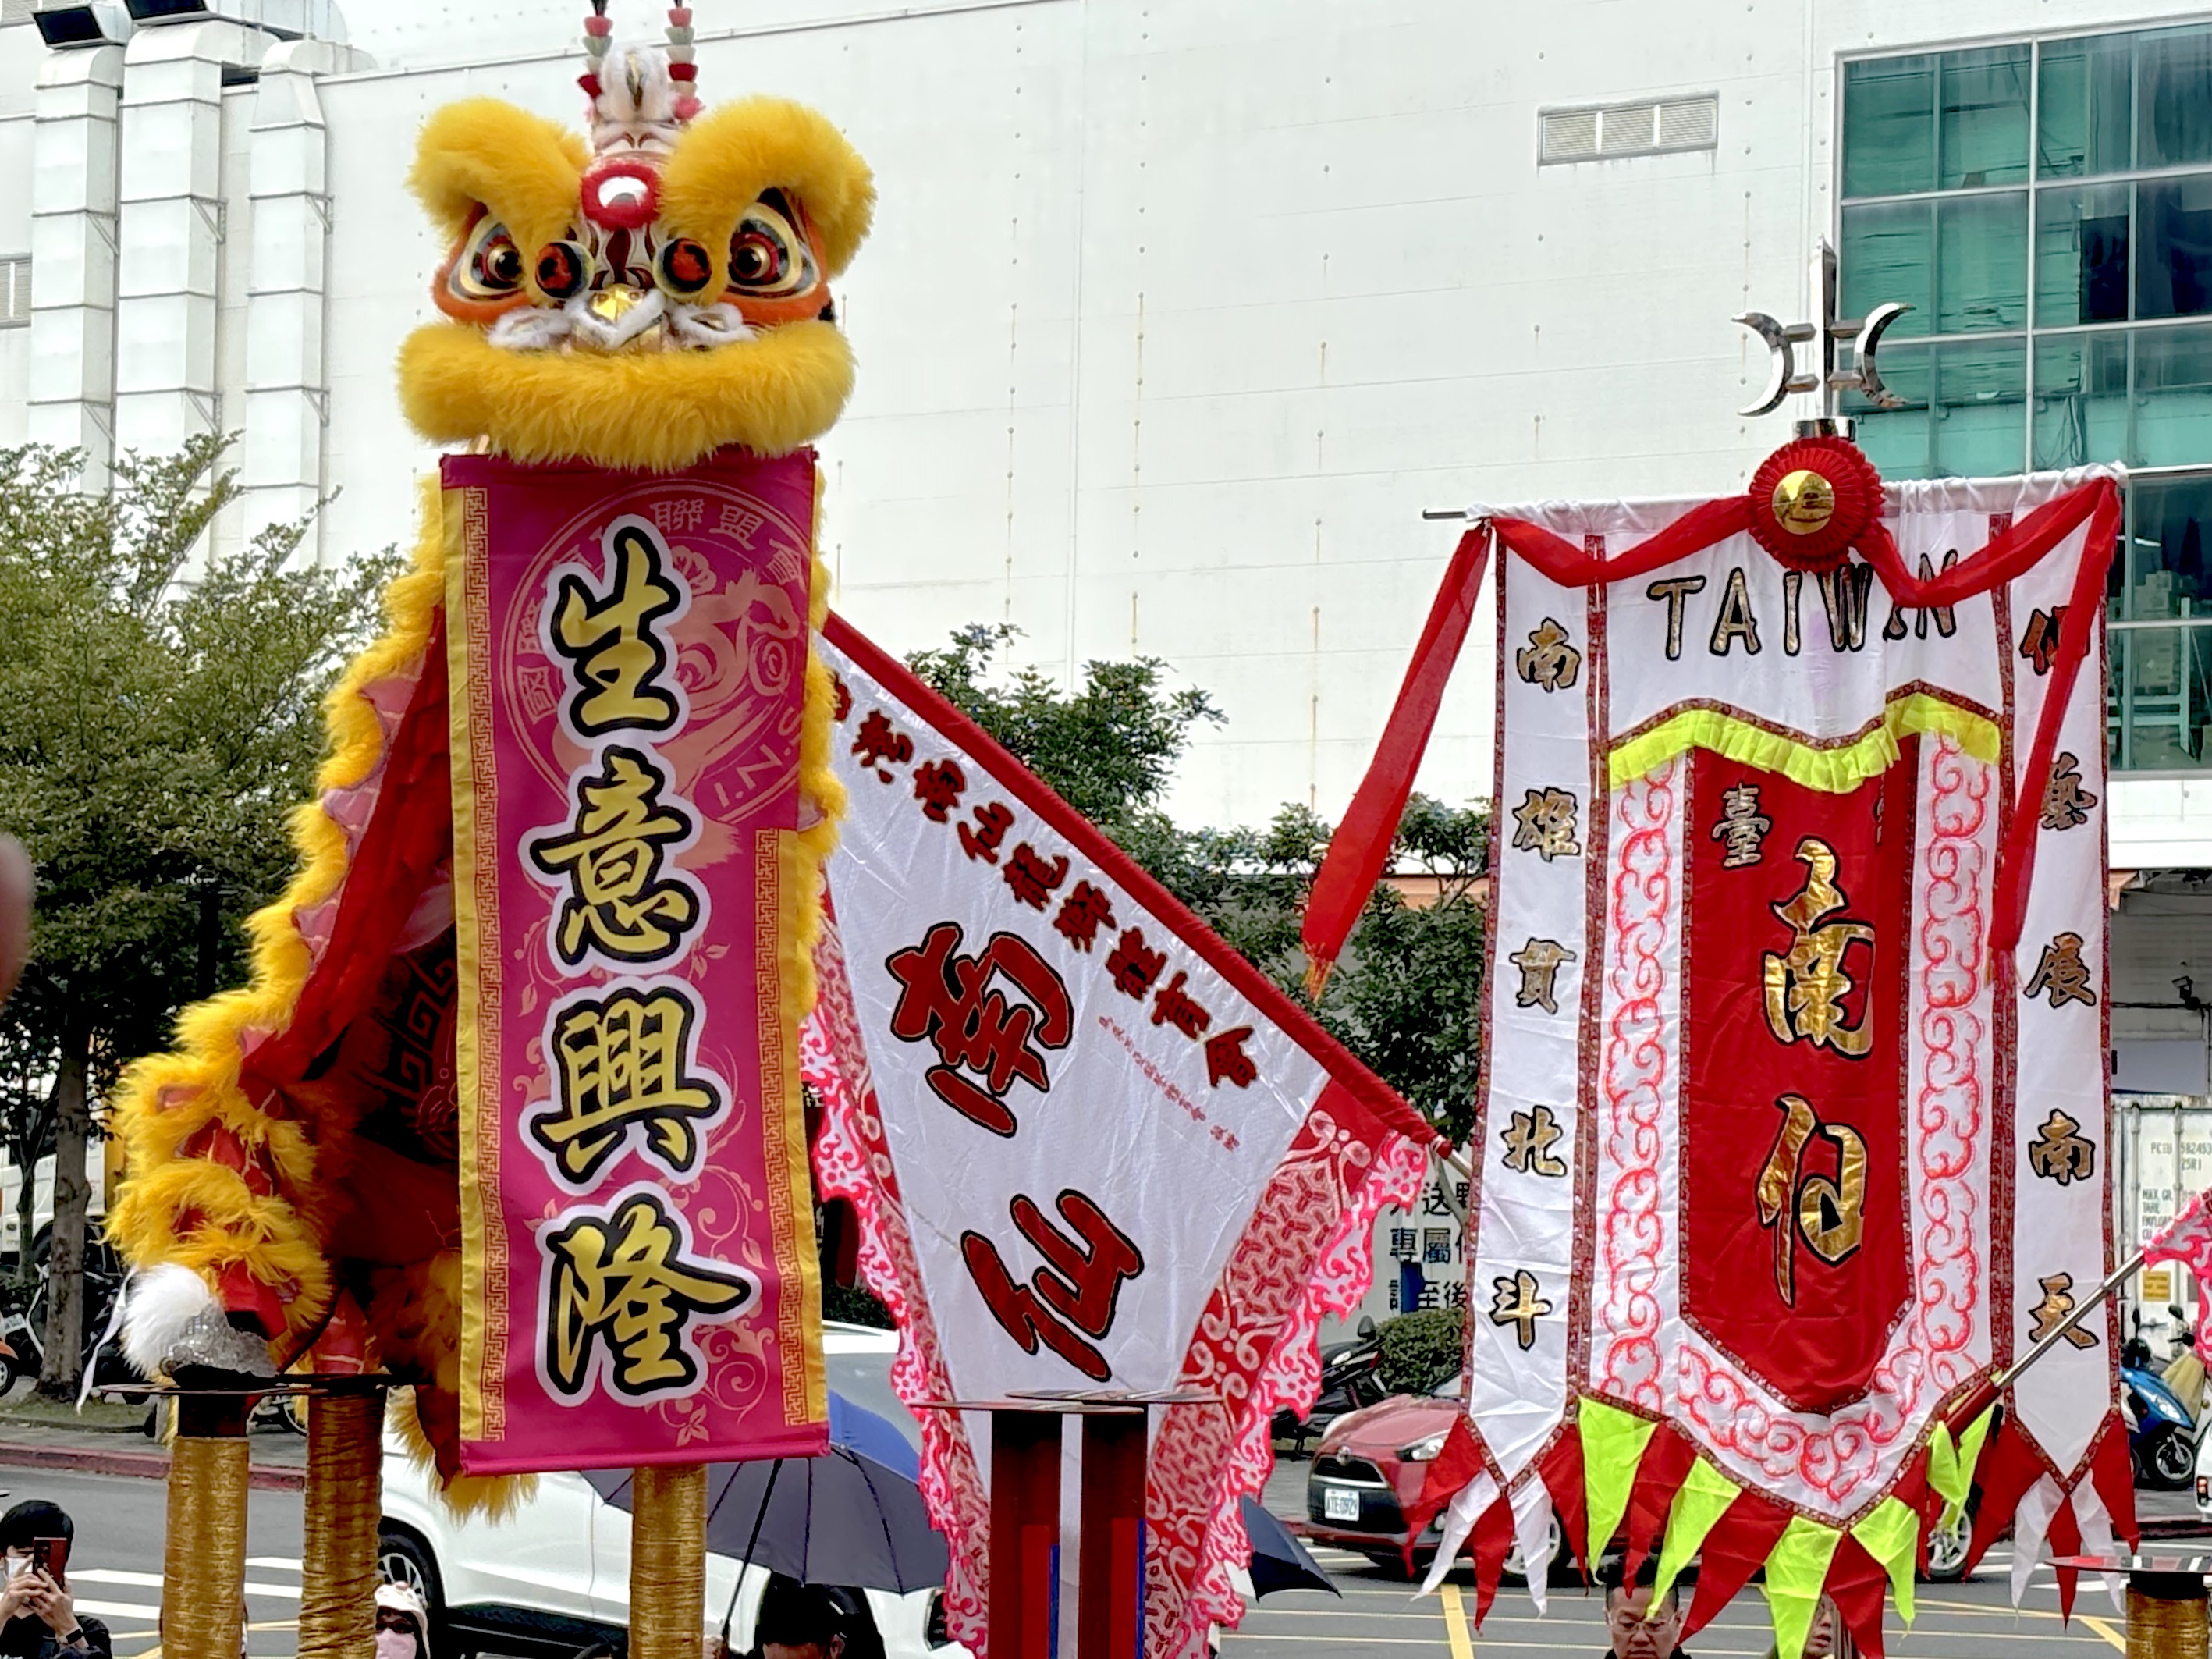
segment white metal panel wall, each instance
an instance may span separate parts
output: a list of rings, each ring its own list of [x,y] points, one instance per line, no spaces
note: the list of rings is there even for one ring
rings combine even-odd
[[[124,71],[123,48],[105,46],[46,57],[40,74],[30,191],[33,279],[27,428],[32,441],[83,453],[81,477],[88,489],[104,488],[112,457],[118,178],[118,106]]]

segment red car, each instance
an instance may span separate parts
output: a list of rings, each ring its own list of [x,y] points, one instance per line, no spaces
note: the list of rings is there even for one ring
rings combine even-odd
[[[1331,1421],[1316,1449],[1308,1480],[1308,1520],[1301,1532],[1306,1538],[1366,1554],[1378,1565],[1402,1572],[1407,1532],[1403,1507],[1419,1497],[1427,1470],[1462,1408],[1463,1382],[1455,1376],[1426,1395],[1398,1395]],[[1441,1516],[1414,1545],[1417,1565],[1433,1554],[1442,1522]]]

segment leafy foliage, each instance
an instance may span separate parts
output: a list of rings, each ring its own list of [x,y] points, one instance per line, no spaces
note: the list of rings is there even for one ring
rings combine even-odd
[[[1491,824],[1488,805],[1455,807],[1416,795],[1397,833],[1389,876],[1376,889],[1317,1006],[1306,996],[1299,933],[1304,898],[1330,840],[1331,828],[1306,805],[1287,805],[1263,828],[1182,830],[1159,806],[1196,726],[1224,718],[1202,690],[1168,689],[1159,659],[1086,663],[1082,686],[1065,693],[1034,668],[990,672],[1017,633],[1006,626],[962,629],[946,648],[915,653],[908,665],[1103,830],[1153,876],[1304,1006],[1458,1144],[1472,1129],[1486,921],[1482,900]]]
[[[32,960],[9,1017],[17,1030],[0,1036],[0,1132],[20,1157],[45,1144],[40,1113],[58,1113],[55,1272],[71,1271],[78,1242],[66,1237],[69,1209],[81,1233],[83,1195],[66,1189],[88,1125],[70,1122],[71,1100],[99,1096],[125,1063],[160,1046],[183,1004],[243,979],[246,949],[240,923],[278,892],[294,865],[287,818],[310,794],[322,746],[321,699],[339,667],[374,629],[377,594],[395,568],[389,556],[336,571],[294,563],[306,524],[276,527],[239,550],[195,556],[216,517],[238,496],[234,473],[218,467],[226,441],[206,437],[168,458],[125,457],[106,495],[75,489],[75,456],[37,447],[0,451],[0,825],[24,840],[39,879]]]
[[[1383,1384],[1395,1393],[1425,1393],[1460,1371],[1464,1356],[1467,1321],[1465,1310],[1437,1310],[1416,1311],[1382,1321],[1376,1332],[1380,1350],[1379,1371]]]

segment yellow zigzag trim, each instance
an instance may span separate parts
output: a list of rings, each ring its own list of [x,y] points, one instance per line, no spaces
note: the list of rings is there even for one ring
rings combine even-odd
[[[1907,734],[1940,733],[1952,737],[1968,755],[1993,765],[2002,755],[2002,733],[1989,718],[1925,693],[1911,692],[1890,701],[1880,724],[1854,740],[1827,749],[1763,729],[1735,716],[1712,709],[1689,709],[1614,747],[1607,757],[1610,783],[1618,789],[1693,747],[1708,750],[1731,761],[1781,774],[1808,788],[1841,794],[1887,771],[1900,757],[1899,738]]]

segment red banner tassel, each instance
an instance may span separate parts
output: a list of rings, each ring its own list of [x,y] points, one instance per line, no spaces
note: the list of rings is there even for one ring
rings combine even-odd
[[[1503,1494],[1478,1517],[1472,1540],[1476,1579],[1475,1625],[1478,1632],[1495,1599],[1504,1563],[1516,1538],[1516,1528],[1510,1498]]]
[[[1869,1659],[1884,1659],[1883,1615],[1888,1578],[1885,1570],[1848,1531],[1842,1534],[1823,1588],[1834,1602],[1853,1641]]]
[[[1626,1555],[1623,1568],[1623,1583],[1631,1582],[1663,1532],[1672,1500],[1690,1472],[1695,1455],[1687,1438],[1663,1425],[1653,1433],[1639,1462],[1625,1519]]]
[[[1552,1499],[1561,1532],[1562,1546],[1581,1566],[1586,1582],[1590,1577],[1585,1474],[1578,1432],[1570,1426],[1539,1456],[1538,1471]]]
[[[1407,1537],[1403,1548],[1409,1577],[1413,1570],[1413,1542],[1423,1535],[1434,1518],[1468,1485],[1485,1471],[1481,1451],[1467,1417],[1462,1415],[1454,1420],[1438,1455],[1427,1466],[1420,1494],[1403,1510]]]
[[[1990,1435],[1978,1462],[1974,1479],[1981,1492],[1966,1561],[1966,1571],[1971,1571],[2001,1534],[2008,1528],[2020,1498],[2044,1472],[2040,1460],[2021,1437],[2009,1416]]]
[[[2053,1516],[2046,1534],[2050,1556],[2059,1559],[2079,1556],[2081,1551],[2081,1537],[2070,1493],[2062,1498]],[[2079,1578],[2079,1569],[2054,1565],[2063,1626],[2069,1623]]]
[[[2141,1530],[2135,1508],[2133,1468],[2124,1421],[2116,1414],[2108,1414],[2092,1455],[2090,1472],[2092,1485],[2105,1506],[2116,1537],[2126,1541],[2131,1552],[2140,1547]]]
[[[1306,982],[1309,996],[1317,1000],[1339,954],[1382,873],[1439,709],[1441,698],[1463,646],[1488,563],[1491,537],[1486,521],[1466,531],[1454,552],[1372,762],[1333,838],[1308,895],[1301,936],[1309,963]]]
[[[1697,1585],[1683,1628],[1684,1641],[1711,1620],[1744,1587],[1762,1566],[1790,1523],[1793,1512],[1747,1489],[1735,1498],[1702,1543]]]

